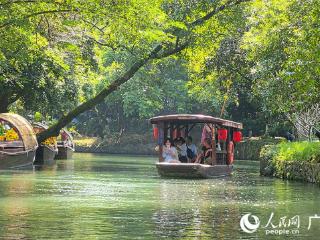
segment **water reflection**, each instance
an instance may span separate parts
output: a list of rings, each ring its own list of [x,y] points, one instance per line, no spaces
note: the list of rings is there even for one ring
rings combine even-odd
[[[25,230],[29,228],[28,217],[30,213],[29,203],[23,196],[33,191],[34,185],[32,180],[33,176],[33,172],[24,173],[16,172],[11,172],[10,175],[5,176],[6,178],[0,182],[2,191],[1,192],[1,196],[5,195],[6,202],[1,198],[0,216],[5,216],[5,221],[1,225],[1,229],[2,235],[4,239],[23,239],[27,238],[26,232]]]
[[[237,227],[239,225],[238,218],[233,216],[240,216],[238,206],[227,200],[234,199],[237,193],[233,190],[237,187],[229,178],[213,180],[195,180],[197,181],[188,180],[187,184],[182,180],[164,180],[160,185],[158,189],[159,209],[154,213],[153,218],[156,224],[156,232],[158,237],[165,236],[171,238],[175,237],[189,239],[210,239],[214,236],[219,238],[227,234],[229,225]],[[228,185],[227,189],[224,187]]]
[[[0,239],[59,239],[158,239],[162,238],[181,239],[267,239],[263,228],[252,234],[243,233],[239,227],[240,217],[248,212],[258,216],[263,224],[267,223],[270,213],[274,212],[276,221],[282,216],[300,215],[302,220],[300,236],[285,236],[289,239],[311,239],[319,233],[320,223],[307,232],[307,217],[318,213],[320,192],[319,187],[311,184],[292,182],[260,177],[258,165],[251,162],[239,162],[232,177],[218,179],[202,180],[162,179],[158,176],[153,163],[155,159],[148,157],[141,157],[83,154],[75,154],[73,160],[56,161],[56,165],[22,171],[0,171]],[[268,239],[282,239],[283,237],[272,236]]]

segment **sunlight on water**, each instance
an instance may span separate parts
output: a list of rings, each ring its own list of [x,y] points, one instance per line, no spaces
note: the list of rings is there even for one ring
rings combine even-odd
[[[181,239],[281,239],[285,236],[271,235],[266,236],[266,229],[272,230],[271,224],[266,228],[271,213],[275,213],[271,223],[278,225],[281,217],[291,218],[299,214],[300,220],[299,234],[287,234],[286,239],[313,239],[320,234],[320,219],[315,219],[308,231],[308,216],[320,215],[320,187],[311,184],[260,177],[258,162],[238,161],[233,176],[225,178],[204,180],[160,179],[153,163],[157,160],[151,157],[81,154],[74,154],[74,160],[58,161],[56,165],[36,170],[12,171],[0,171],[0,239],[7,239],[120,239],[159,239],[164,238]],[[250,234],[242,231],[239,224],[242,216],[248,212],[259,217],[261,223],[256,232]],[[293,228],[286,226],[287,230]]]

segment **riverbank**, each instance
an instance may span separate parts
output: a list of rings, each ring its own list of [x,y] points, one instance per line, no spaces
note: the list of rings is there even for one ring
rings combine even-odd
[[[240,160],[259,160],[260,152],[263,147],[267,145],[274,145],[279,143],[285,139],[281,138],[269,138],[254,137],[250,138],[246,138],[242,141],[236,144],[235,151],[235,159]]]
[[[99,138],[91,137],[86,137],[75,139],[76,152],[99,153],[120,154],[143,155],[157,155],[154,149],[156,145],[153,140],[152,136],[146,135],[139,135],[135,134],[133,135],[129,135],[121,139],[121,142],[116,142],[111,139],[107,140],[103,140]],[[236,144],[235,159],[242,160],[259,160],[259,155],[262,148],[267,145],[274,145],[284,140],[280,138],[257,138],[249,138],[245,139],[241,142]]]
[[[261,151],[260,156],[260,171],[261,175],[266,176],[271,176],[280,178],[284,179],[297,180],[320,184],[320,142],[296,142],[292,143],[283,143],[276,145],[269,146],[265,146]]]
[[[120,142],[115,142],[112,140],[104,140],[99,138],[93,137],[87,138],[87,137],[76,139],[74,140],[75,144],[75,152],[94,153],[120,154],[141,155],[154,155],[158,154],[154,151],[155,145],[151,137],[142,135],[131,135],[125,138]]]

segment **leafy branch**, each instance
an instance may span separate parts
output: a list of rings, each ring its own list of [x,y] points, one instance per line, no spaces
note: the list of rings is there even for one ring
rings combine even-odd
[[[165,45],[165,41],[159,44],[145,57],[138,60],[124,73],[94,97],[83,103],[65,115],[60,118],[57,123],[53,125],[45,131],[41,132],[37,136],[38,141],[41,142],[51,136],[57,136],[60,130],[69,123],[76,117],[80,114],[88,110],[104,100],[107,96],[119,88],[123,84],[133,77],[135,73],[151,60],[156,59],[163,58],[180,52],[188,46],[191,43],[187,41],[182,44],[178,46],[175,44],[174,48],[166,50],[160,54]],[[214,9],[203,17],[193,22],[190,26],[193,27],[200,25],[212,18],[213,16],[227,8],[241,3],[248,0],[240,0],[235,2],[229,2],[226,4]]]
[[[62,13],[73,12],[77,10],[71,9],[63,9],[59,10],[59,9],[57,10],[50,10],[38,12],[33,13],[25,16],[18,20],[26,20],[33,17],[41,15],[51,14],[58,13]],[[16,19],[5,22],[4,24],[0,25],[0,29],[8,26],[13,25],[17,22],[17,19]]]

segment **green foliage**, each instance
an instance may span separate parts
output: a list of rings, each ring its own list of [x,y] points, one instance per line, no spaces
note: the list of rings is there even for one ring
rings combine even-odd
[[[255,82],[253,89],[265,104],[265,109],[268,108],[275,112],[294,112],[311,105],[319,101],[319,92],[320,87],[319,70],[319,50],[318,41],[320,34],[318,25],[320,18],[320,5],[318,0],[306,1],[293,0],[295,1],[280,0],[282,1],[254,1],[247,7],[248,17],[248,24],[249,30],[245,34],[242,47],[247,51],[249,60],[256,62],[251,69]]]
[[[261,148],[260,155],[260,159],[264,160],[265,161],[272,161],[275,157],[277,155],[278,151],[279,144],[277,145],[266,145]]]
[[[43,119],[43,117],[41,113],[39,112],[35,112],[34,117],[34,121],[37,122],[41,122]]]
[[[260,170],[261,174],[268,176],[274,176],[282,178],[307,181],[320,184],[320,142],[284,142],[277,145],[270,146],[266,146],[261,150],[260,155]]]
[[[146,119],[158,114],[167,113],[191,113],[203,107],[200,102],[196,102],[189,97],[186,85],[188,78],[186,71],[182,64],[185,62],[172,58],[167,58],[153,64],[149,64],[139,72],[128,82],[121,86],[119,90],[111,95],[102,103],[97,106],[94,110],[82,115],[79,119],[85,125],[77,127],[81,133],[86,135],[97,134],[101,137],[110,136],[114,132],[118,133],[124,128],[126,132],[139,133],[144,133],[149,125]],[[108,73],[109,77],[97,87],[102,88],[109,78],[113,77],[114,72],[111,69]],[[118,62],[118,66],[125,64]]]
[[[0,136],[4,136],[5,132],[4,126],[1,124],[0,125]]]
[[[0,111],[6,111],[10,105],[17,109],[17,105],[25,111],[38,111],[45,115],[49,114],[54,116],[64,114],[80,103],[89,99],[95,94],[95,86],[103,78],[105,66],[103,62],[104,53],[112,49],[126,52],[132,55],[123,61],[129,65],[138,57],[146,54],[159,41],[172,41],[172,35],[166,29],[171,26],[171,21],[161,9],[161,1],[123,1],[116,4],[112,1],[93,0],[81,1],[8,1],[0,2],[0,35],[1,39],[0,46]]]
[[[231,11],[227,11],[222,15],[218,15],[206,24],[194,30],[199,37],[192,48],[188,49],[187,55],[190,78],[188,86],[189,92],[194,98],[206,103],[216,114],[220,114],[221,109],[226,101],[227,105],[235,103],[238,104],[238,92],[235,83],[243,81],[243,75],[246,75],[245,67],[250,64],[247,64],[244,56],[241,52],[239,46],[239,40],[241,37],[245,21],[242,8],[238,6]],[[228,114],[223,115],[227,116]]]
[[[22,106],[24,110],[37,110],[43,113],[60,114],[74,106],[77,102],[79,81],[78,76],[85,70],[84,66],[80,71],[74,63],[80,64],[81,49],[79,47],[81,41],[70,40],[67,36],[71,34],[71,30],[64,26],[64,17],[70,16],[66,13],[73,11],[67,3],[51,2],[16,1],[10,2],[6,1],[0,8],[1,15],[0,20],[0,36],[2,40],[0,42],[0,70],[1,74],[0,81],[0,100],[4,110],[10,105],[19,102],[18,104]],[[81,61],[85,64],[85,58]]]
[[[320,143],[318,142],[295,142],[291,143],[283,143],[279,145],[278,152],[276,158],[276,160],[283,161],[306,161],[316,163],[320,163]]]
[[[282,139],[268,138],[249,138],[236,144],[235,159],[244,160],[259,160],[259,157],[261,153],[261,150],[265,148],[265,146],[274,145],[278,144],[280,142],[284,140]]]
[[[271,160],[275,166],[278,166],[280,162],[287,161],[307,162],[314,163],[320,163],[320,142],[284,142],[279,144],[266,146],[261,150],[260,155],[261,158]]]
[[[146,123],[142,120],[157,114],[174,113],[205,113],[222,116],[242,122],[256,134],[261,134],[267,123],[274,135],[288,127],[282,115],[285,112],[295,111],[319,101],[320,78],[319,57],[319,17],[320,8],[319,0],[302,1],[296,0],[265,1],[257,0],[242,4],[234,4],[242,1],[210,0],[203,1],[143,0],[121,1],[106,0],[26,1],[3,1],[0,5],[0,111],[7,111],[9,107],[14,110],[27,115],[39,112],[46,118],[56,119],[66,114],[75,107],[89,100],[123,74],[138,60],[148,55],[152,49],[160,43],[163,47],[162,53],[185,44],[187,47],[180,53],[165,59],[158,59],[145,65],[133,77],[93,110],[79,117],[83,130],[89,134],[104,136],[109,133],[137,127],[139,121],[141,130]],[[235,5],[209,17],[204,21],[203,17],[224,4]]]

